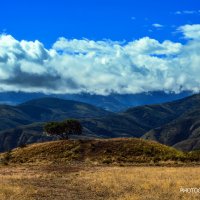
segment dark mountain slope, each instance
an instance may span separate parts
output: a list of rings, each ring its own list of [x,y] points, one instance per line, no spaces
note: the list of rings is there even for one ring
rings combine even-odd
[[[127,119],[119,115],[110,115],[103,118],[92,118],[80,119],[81,122],[84,128],[82,136],[79,136],[79,138],[101,138],[124,137],[141,137],[146,131],[146,129],[132,120]],[[28,144],[38,142],[42,140],[46,141],[47,140],[51,140],[54,138],[43,136],[43,127],[44,123],[35,123],[23,126],[19,126],[15,128],[3,131],[0,132],[0,151],[4,151],[18,146],[25,143]]]
[[[28,101],[32,99],[34,99],[46,97],[55,97],[68,100],[72,100],[86,103],[111,111],[118,112],[126,109],[130,107],[143,105],[148,104],[153,104],[167,102],[176,100],[191,95],[192,93],[188,91],[182,92],[180,94],[170,93],[166,93],[161,91],[157,91],[155,92],[144,93],[134,94],[111,94],[106,96],[102,95],[98,95],[85,93],[77,94],[68,94],[48,95],[41,93],[34,93],[12,92],[1,92],[0,95],[0,104],[6,104],[15,105],[23,103]]]
[[[70,100],[66,100],[55,98],[41,98],[43,99],[38,99],[29,101],[18,106],[16,107],[18,108],[23,112],[33,118],[34,120],[39,121],[60,120],[64,119],[65,118],[87,118],[100,117],[105,116],[111,114],[111,113],[100,108],[98,108],[89,104],[84,103]]]
[[[67,118],[75,118],[79,119],[93,117],[102,117],[110,115],[111,113],[100,108],[84,103],[73,101],[54,98],[44,98],[40,99],[34,100],[15,106],[0,105],[0,151],[8,150],[16,147],[23,143],[32,143],[40,141],[52,140],[52,137],[47,137],[42,134],[43,129],[41,123],[34,123],[37,122],[41,122],[52,121],[63,120]],[[86,135],[90,135],[88,131]]]
[[[200,149],[200,97],[199,95],[195,95],[193,96],[184,100],[186,101],[181,101],[181,105],[178,105],[173,102],[172,105],[175,106],[174,110],[178,113],[183,110],[185,109],[185,112],[170,122],[162,126],[153,129],[146,133],[142,138],[154,140],[167,145],[173,146],[179,149],[187,151]]]
[[[58,138],[50,136],[48,136],[44,133],[43,132],[43,127],[45,123],[46,122],[36,122],[38,123],[34,123],[26,125],[22,125],[15,128],[9,129],[2,131],[0,131],[0,152],[6,151],[17,147],[21,145],[35,143],[43,141],[48,141],[57,140]],[[83,139],[89,139],[100,138],[103,136],[95,134],[95,132],[91,132],[90,130],[85,127],[84,126],[83,133],[81,136],[70,136],[70,138],[76,139],[74,138]]]
[[[86,118],[101,117],[109,115],[111,113],[102,109],[85,103],[73,101],[54,98],[44,98],[30,101],[20,105],[16,106],[0,105],[0,130],[4,130],[8,128],[12,128],[20,125],[29,124],[34,122],[54,120],[62,120],[66,118]]]
[[[6,105],[0,105],[0,131],[3,130],[10,128],[16,127],[16,126],[24,124],[28,124],[32,122],[30,117],[24,113],[19,109],[15,107]]]
[[[170,122],[171,121],[192,110],[195,110],[200,109],[200,95],[192,95],[192,96],[184,98],[183,99],[167,103],[154,105],[149,105],[132,108],[129,109],[122,114],[124,114],[129,117],[134,119],[139,122],[137,123],[143,124],[151,129],[151,128],[155,128],[163,125]]]
[[[20,126],[16,128],[10,129],[5,130],[0,132],[0,152],[9,150],[22,145],[27,144],[36,143],[34,142],[50,141],[55,139],[57,138],[47,136],[43,134],[43,127],[42,129],[43,124],[41,123],[35,123],[35,124]]]
[[[183,141],[185,145],[188,139],[189,146],[184,148],[189,149],[197,148],[199,142],[195,142],[199,136],[200,102],[200,95],[194,95],[183,99],[168,103],[153,105],[143,106],[132,108],[120,113],[112,113],[88,104],[54,98],[45,98],[34,100],[15,106],[2,107],[2,112],[0,113],[0,117],[7,121],[6,125],[8,129],[17,126],[21,130],[20,134],[17,128],[3,131],[0,134],[4,135],[3,139],[1,140],[0,145],[8,146],[4,141],[11,141],[6,139],[6,135],[14,140],[20,140],[21,136],[15,137],[16,130],[18,135],[27,135],[32,132],[32,126],[21,126],[19,125],[30,124],[34,122],[42,122],[56,120],[62,120],[68,118],[75,118],[79,119],[84,127],[84,137],[99,137],[103,138],[118,137],[143,137],[146,139],[152,139],[168,145],[174,146],[183,150]],[[34,133],[42,137],[42,128],[41,124],[34,124],[36,129]],[[27,137],[26,141],[37,142],[39,139],[31,140]],[[16,141],[12,144],[18,145],[20,141]],[[9,128],[9,121],[10,120],[11,125]],[[17,122],[17,120],[22,120],[22,122]],[[16,146],[12,145],[10,146],[14,147]]]
[[[110,115],[103,118],[85,119],[82,120],[82,122],[83,126],[87,128],[88,131],[96,135],[104,138],[119,137],[140,137],[149,129],[143,125],[138,123],[133,119],[131,119],[125,116],[119,114],[117,115]]]
[[[193,130],[192,132],[191,128],[197,119],[189,118],[185,118],[187,119],[178,120],[171,122],[163,126],[151,130],[145,134],[142,138],[147,139],[154,140],[167,145],[172,146],[179,142],[188,138],[193,134]]]

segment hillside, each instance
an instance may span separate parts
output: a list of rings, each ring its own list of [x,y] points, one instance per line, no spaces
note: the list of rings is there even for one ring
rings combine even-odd
[[[84,103],[70,100],[66,100],[55,98],[44,98],[40,99],[32,100],[22,104],[16,106],[0,105],[0,152],[8,150],[16,147],[26,143],[26,144],[38,142],[43,141],[51,140],[54,138],[43,135],[43,123],[41,122],[63,120],[67,118],[74,118],[81,119],[99,117],[104,117],[113,114],[100,108]],[[91,135],[88,132],[87,135]]]
[[[35,162],[44,163],[61,163],[82,162],[90,164],[98,164],[121,163],[128,163],[132,164],[137,163],[147,163],[161,161],[174,160],[184,160],[185,156],[182,152],[178,151],[173,148],[155,142],[132,138],[133,139],[121,139],[87,140],[80,140],[58,141],[49,142],[34,144],[28,146],[23,148],[18,148],[11,151],[13,152],[1,154],[1,158],[2,162],[17,163],[31,163]]]
[[[0,105],[0,131],[3,130],[16,127],[17,126],[31,123],[32,121],[29,116],[28,116],[19,109],[17,107],[5,105]]]
[[[107,116],[99,118],[91,118],[79,119],[84,128],[83,129],[83,134],[77,137],[81,139],[100,138],[105,138],[128,137],[141,137],[148,129],[142,125],[135,122],[135,120],[127,118],[123,116],[115,114],[112,114]],[[48,137],[43,134],[43,129],[44,123],[39,122],[26,125],[22,125],[11,129],[7,129],[3,131],[0,131],[0,152],[8,150],[16,147],[22,144],[28,144],[43,141],[52,140],[52,137]],[[75,136],[70,136],[73,138]]]
[[[56,139],[56,138],[48,136],[43,134],[43,123],[34,123],[32,124],[19,126],[15,128],[4,130],[6,131],[0,131],[0,152],[2,152],[10,150],[19,146],[23,146],[25,144],[35,143],[37,142],[50,141]]]
[[[30,144],[40,142],[48,141],[57,140],[58,138],[51,136],[47,136],[47,135],[43,133],[43,127],[45,123],[39,122],[35,123],[34,123],[26,125],[22,125],[15,128],[4,130],[6,131],[0,131],[0,152],[2,152],[10,150],[19,146],[23,146],[25,144]],[[91,132],[86,128],[83,129],[83,134],[79,136],[70,136],[70,138],[72,138],[77,139],[75,138],[82,139],[92,139],[101,137],[99,134],[99,136]]]
[[[25,125],[37,122],[47,121],[54,120],[62,120],[66,118],[88,118],[108,116],[111,113],[109,112],[91,105],[85,103],[68,100],[64,100],[55,98],[43,98],[41,99],[32,100],[22,104],[16,106],[0,105],[0,131],[16,127],[21,125]]]
[[[7,126],[4,130],[0,131],[0,151],[5,151],[16,147],[22,144],[27,143],[25,144],[33,143],[41,141],[51,140],[53,139],[42,134],[43,130],[43,123],[40,122],[63,120],[67,118],[75,118],[79,119],[84,127],[83,138],[98,138],[127,137],[140,137],[149,129],[143,125],[138,123],[133,119],[128,118],[124,115],[120,114],[112,113],[85,103],[77,102],[68,100],[64,100],[55,98],[44,98],[40,99],[32,100],[17,106],[8,106],[7,114],[12,108],[21,114],[21,119],[26,119],[25,123],[19,123],[15,126],[16,125],[10,126],[7,122]],[[9,114],[3,118],[10,121]],[[15,116],[15,113],[12,115]]]
[[[42,98],[40,99],[35,99],[19,105],[16,107],[19,109],[24,113],[28,115],[34,120],[41,121],[58,120],[62,120],[65,118],[87,118],[100,117],[105,116],[110,114],[111,113],[100,108],[93,106],[89,104],[76,101],[60,99],[56,98]]]
[[[177,101],[166,104],[164,104],[165,108],[169,108],[170,109],[170,113],[165,119],[167,119],[167,123],[161,124],[146,133],[142,138],[147,139],[154,140],[167,145],[173,146],[178,149],[185,150],[183,151],[199,150],[200,148],[200,142],[199,144],[200,136],[200,95],[194,95]],[[170,116],[169,117],[174,116],[171,120],[168,120],[168,116]]]
[[[28,124],[32,122],[41,121],[58,120],[66,118],[75,118],[100,117],[105,116],[111,113],[100,108],[85,103],[74,101],[55,98],[43,98],[41,99],[32,100],[22,104],[16,106],[0,105],[0,130],[4,130],[6,128],[10,128],[15,127],[18,125]]]
[[[0,200],[6,200],[10,199],[19,200],[37,199],[44,200],[53,200],[51,199],[62,200],[70,199],[77,200],[102,200],[106,199],[113,200],[129,200],[137,197],[142,200],[145,199],[156,199],[154,200],[167,199],[199,199],[199,193],[195,193],[191,195],[191,193],[180,194],[180,188],[186,188],[190,185],[198,185],[200,177],[199,173],[200,153],[184,153],[173,148],[155,142],[131,138],[133,139],[117,139],[89,140],[85,141],[81,140],[57,141],[33,144],[22,148],[18,148],[8,152],[0,154]]]
[[[199,150],[200,148],[200,109],[195,109],[197,110],[192,110],[185,113],[176,119],[171,122],[166,124],[163,126],[151,130],[144,135],[143,138],[146,139],[154,140],[167,145],[173,146],[178,149],[185,150],[183,151]]]
[[[176,147],[178,149],[187,151],[200,149],[199,139],[200,131],[199,125],[200,117],[200,95],[192,95],[192,96],[179,100],[167,103],[135,107],[119,113],[115,113],[109,112],[91,105],[79,102],[59,99],[55,98],[45,98],[32,100],[17,106],[0,106],[0,119],[2,119],[0,123],[0,147],[1,145],[0,151],[5,151],[18,146],[23,143],[32,143],[40,141],[52,140],[53,139],[42,134],[42,128],[43,124],[41,122],[62,120],[68,118],[76,118],[80,120],[84,128],[83,134],[82,138],[105,138],[128,137],[134,137],[154,140],[167,145]]]
[[[155,128],[163,125],[179,117],[185,113],[190,111],[192,110],[196,110],[200,108],[200,95],[193,95],[182,99],[170,102],[161,104],[149,105],[142,106],[131,108],[124,112],[125,115],[136,120],[141,124],[143,124],[150,128]]]

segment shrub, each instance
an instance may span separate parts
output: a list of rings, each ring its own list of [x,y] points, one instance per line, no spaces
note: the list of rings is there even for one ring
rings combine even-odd
[[[78,135],[82,134],[82,127],[79,121],[78,120],[70,119],[71,120],[67,120],[60,122],[50,122],[46,124],[45,123],[44,130],[48,135],[56,135],[60,137],[62,139],[68,139],[69,137],[69,135]]]

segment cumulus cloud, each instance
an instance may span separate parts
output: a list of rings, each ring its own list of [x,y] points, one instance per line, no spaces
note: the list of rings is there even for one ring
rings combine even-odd
[[[164,90],[165,91],[179,92],[185,90],[199,91],[200,85],[200,47],[198,25],[187,25],[178,28],[188,40],[187,44],[176,43],[168,40],[161,42],[151,38],[146,37],[126,43],[107,40],[101,41],[96,41],[84,39],[80,40],[75,39],[59,38],[50,49],[46,49],[42,43],[38,41],[19,41],[9,35],[0,35],[0,91],[14,91],[33,92],[56,93],[78,93],[82,92],[99,94],[122,93],[135,93]]]
[[[192,25],[185,25],[178,28],[178,31],[182,32],[185,38],[188,39],[193,39],[200,40],[200,24],[196,24]]]

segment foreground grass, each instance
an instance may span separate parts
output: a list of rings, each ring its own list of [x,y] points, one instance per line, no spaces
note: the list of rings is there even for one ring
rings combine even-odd
[[[25,166],[6,166],[0,167],[0,199],[3,200],[37,200],[80,200],[84,199],[97,200],[144,200],[142,199],[151,200],[169,200],[167,199],[174,200],[181,199],[185,200],[196,199],[200,199],[200,193],[180,193],[180,187],[186,188],[191,187],[200,188],[200,168],[196,167],[125,167],[116,167],[112,166],[92,167],[68,166],[64,165],[52,166],[27,165]]]

